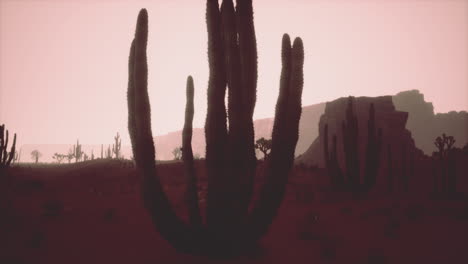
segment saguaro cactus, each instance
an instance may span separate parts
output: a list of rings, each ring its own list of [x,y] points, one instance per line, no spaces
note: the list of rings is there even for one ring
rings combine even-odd
[[[333,147],[331,153],[329,153],[328,142],[328,124],[325,124],[324,129],[324,155],[326,168],[333,186],[338,188],[343,187],[344,182],[343,175],[338,163],[337,154],[337,139],[336,135],[333,135]]]
[[[358,150],[358,123],[356,115],[354,114],[353,103],[353,97],[349,97],[346,111],[346,115],[345,119],[342,123],[343,137],[344,152],[345,156],[346,172],[350,187],[355,191],[359,190],[360,182],[359,153]]]
[[[368,191],[376,184],[379,165],[380,163],[380,156],[382,145],[382,131],[379,127],[378,131],[376,131],[375,118],[375,112],[374,105],[372,102],[369,109],[368,130],[368,138],[366,152],[366,158],[364,180],[364,188]]]
[[[375,112],[373,103],[369,109],[368,132],[367,149],[366,147],[365,158],[364,181],[361,185],[360,167],[359,164],[358,139],[358,124],[356,115],[354,114],[353,103],[353,97],[349,97],[344,121],[342,123],[344,152],[345,160],[345,173],[347,176],[348,184],[352,191],[356,192],[363,191],[367,192],[376,184],[376,180],[380,163],[380,156],[382,145],[382,131],[379,127],[377,134],[375,124]],[[338,164],[336,152],[336,136],[334,136],[334,152],[329,156],[328,143],[328,126],[326,123],[324,131],[324,150],[325,162],[328,172],[332,178],[332,183],[336,182],[340,183],[344,182],[343,174]]]
[[[83,145],[79,144],[79,140],[78,139],[76,145],[73,146],[73,154],[75,158],[75,162],[76,162],[80,161],[84,153],[82,150],[82,146]]]
[[[119,133],[117,133],[117,134],[114,138],[115,142],[116,143],[112,145],[112,154],[113,152],[117,160],[118,158],[119,160],[121,153],[121,141]]]
[[[302,41],[297,37],[292,47],[288,34],[283,36],[282,61],[283,66],[272,139],[272,148],[266,172],[266,181],[258,199],[249,212],[255,172],[255,157],[253,123],[252,118],[256,97],[257,62],[255,34],[253,24],[252,1],[238,1],[236,11],[231,0],[224,0],[220,10],[217,0],[207,0],[208,54],[209,62],[208,107],[205,128],[206,144],[206,163],[208,179],[208,194],[206,223],[202,223],[196,192],[196,179],[193,167],[193,156],[191,146],[191,136],[193,113],[193,80],[189,77],[187,81],[187,95],[186,116],[183,134],[183,157],[188,183],[187,196],[190,220],[188,225],[176,216],[161,185],[155,164],[155,152],[150,123],[150,107],[147,88],[147,65],[146,52],[148,28],[148,15],[145,9],[141,10],[137,22],[135,37],[130,48],[129,65],[128,99],[129,115],[129,131],[137,170],[142,179],[142,190],[145,206],[150,214],[154,224],[164,238],[179,250],[194,253],[229,255],[238,253],[246,246],[250,246],[265,234],[275,215],[284,195],[288,175],[294,159],[294,152],[298,137],[298,127],[301,111],[301,98],[303,83],[303,71],[304,53]],[[227,117],[225,102],[226,87],[228,87],[228,102]]]
[[[9,152],[8,153],[8,149],[9,133],[7,129],[5,132],[5,126],[3,123],[0,127],[0,169],[3,168],[10,166],[11,162],[13,159],[15,155],[16,151],[16,133],[14,134],[13,143]]]

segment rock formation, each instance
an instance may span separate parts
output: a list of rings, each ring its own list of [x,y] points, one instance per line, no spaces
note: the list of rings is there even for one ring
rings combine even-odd
[[[358,141],[360,157],[361,169],[363,169],[364,155],[367,142],[367,123],[369,116],[369,108],[371,103],[375,105],[375,113],[376,127],[382,129],[383,133],[383,148],[384,150],[389,143],[393,149],[394,153],[401,153],[403,148],[407,151],[415,154],[421,156],[423,153],[415,148],[415,144],[410,131],[405,128],[409,113],[396,110],[393,104],[391,96],[383,96],[381,97],[357,97],[354,101],[354,110],[358,120]],[[326,104],[325,111],[321,117],[318,125],[319,135],[310,146],[307,151],[296,159],[296,163],[302,163],[308,165],[317,165],[324,168],[323,147],[323,136],[325,124],[328,124],[329,142],[331,146],[331,139],[335,134],[337,137],[337,157],[341,167],[344,167],[343,133],[341,125],[345,117],[346,108],[348,100],[347,98],[340,98]],[[381,155],[387,155],[382,151]]]
[[[433,151],[437,151],[434,145],[435,138],[443,133],[452,136],[456,139],[454,147],[463,147],[468,141],[468,112],[464,111],[458,112],[452,111],[448,113],[441,113],[435,114],[433,104],[424,100],[424,95],[417,90],[411,90],[398,93],[393,98],[393,102],[397,110],[401,111],[408,112],[409,116],[406,128],[411,131],[417,147],[423,151],[427,155],[431,155]]]

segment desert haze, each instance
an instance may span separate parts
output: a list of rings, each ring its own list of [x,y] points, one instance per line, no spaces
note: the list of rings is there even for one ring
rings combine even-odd
[[[0,0],[0,216],[0,263],[297,263],[468,263],[468,89],[468,1],[335,1],[199,0],[18,1]]]

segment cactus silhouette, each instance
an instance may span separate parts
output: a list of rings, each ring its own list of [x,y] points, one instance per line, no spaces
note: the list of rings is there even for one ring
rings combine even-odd
[[[377,180],[378,169],[380,164],[380,156],[382,145],[382,130],[379,128],[376,132],[375,117],[375,112],[374,105],[372,102],[369,109],[368,130],[368,136],[366,152],[366,157],[364,180],[364,188],[369,191],[376,184]]]
[[[342,123],[343,137],[343,142],[345,158],[346,173],[349,184],[352,190],[356,191],[359,189],[360,181],[359,157],[358,148],[358,123],[356,115],[354,114],[353,103],[353,97],[349,97],[346,112],[345,119]]]
[[[114,138],[115,144],[112,145],[112,152],[115,156],[116,159],[120,159],[121,155],[121,141],[119,133],[117,133],[117,134]]]
[[[333,135],[333,145],[331,153],[329,152],[328,143],[328,124],[325,124],[324,129],[324,151],[325,165],[331,182],[334,187],[339,188],[343,187],[344,181],[343,175],[338,163],[337,154],[337,139],[336,135]]]
[[[16,153],[16,133],[14,134],[13,141],[10,151],[8,151],[9,131],[5,130],[5,126],[3,123],[0,127],[0,169],[2,168],[9,167]]]
[[[301,111],[301,99],[303,83],[303,71],[304,53],[302,41],[297,37],[292,47],[288,34],[283,36],[281,81],[272,136],[272,148],[266,172],[265,183],[258,198],[249,211],[253,187],[256,162],[252,117],[256,99],[257,55],[253,18],[252,1],[239,1],[235,11],[232,1],[224,0],[220,10],[218,0],[207,0],[206,16],[208,33],[208,57],[209,63],[208,108],[205,126],[206,148],[206,162],[208,181],[208,193],[206,223],[202,223],[196,193],[196,177],[194,173],[191,140],[193,113],[193,90],[192,77],[187,79],[187,92],[186,115],[183,134],[183,159],[188,182],[187,195],[190,223],[186,224],[176,215],[165,194],[157,174],[154,144],[152,136],[150,118],[150,107],[147,88],[147,65],[146,52],[148,33],[148,15],[145,9],[141,10],[138,17],[135,37],[130,48],[129,65],[129,83],[127,95],[129,110],[129,131],[137,170],[142,179],[142,193],[145,206],[161,235],[177,249],[185,252],[227,256],[238,254],[244,249],[251,246],[265,234],[274,218],[284,195],[288,174],[293,164],[294,152],[298,137],[298,127]],[[227,116],[225,101],[226,87],[228,87],[228,99]]]
[[[375,124],[375,114],[374,105],[370,103],[368,124],[367,143],[365,158],[365,166],[364,171],[363,184],[361,184],[358,145],[359,147],[358,136],[358,122],[353,107],[353,97],[349,96],[345,116],[345,120],[342,121],[343,141],[345,164],[346,170],[341,170],[337,161],[336,148],[336,137],[334,134],[333,143],[333,152],[329,155],[328,142],[328,124],[325,124],[323,135],[324,139],[324,151],[325,163],[328,173],[332,180],[332,184],[341,185],[345,182],[343,174],[347,175],[348,185],[353,192],[365,191],[367,192],[376,184],[378,171],[380,163],[380,156],[382,145],[382,131],[379,127],[377,134]]]
[[[78,139],[76,145],[73,146],[73,155],[75,159],[75,162],[77,162],[81,160],[83,156],[84,152],[82,150],[82,146],[83,145],[79,144],[79,140]]]

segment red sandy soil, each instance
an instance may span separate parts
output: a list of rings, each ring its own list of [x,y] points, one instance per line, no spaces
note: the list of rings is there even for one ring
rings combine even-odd
[[[47,166],[26,166],[10,168],[0,180],[0,264],[45,263],[126,263],[297,263],[468,263],[468,199],[462,198],[444,199],[418,193],[390,195],[375,193],[364,199],[351,199],[347,194],[328,191],[325,176],[322,170],[304,170],[297,168],[292,172],[283,204],[267,236],[262,239],[260,249],[248,255],[229,260],[187,255],[179,253],[161,238],[153,226],[140,198],[139,181],[131,164],[118,161],[92,161],[78,164]],[[158,166],[166,190],[178,212],[184,215],[185,209],[181,199],[185,187],[181,163],[166,163]],[[196,166],[203,187],[206,183],[202,160]]]

